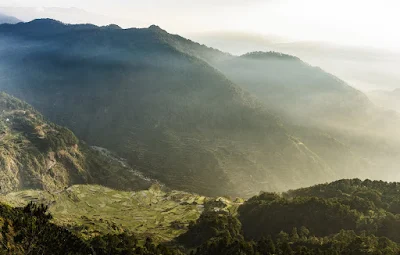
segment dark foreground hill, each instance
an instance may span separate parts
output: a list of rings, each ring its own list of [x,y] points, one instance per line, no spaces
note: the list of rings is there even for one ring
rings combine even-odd
[[[233,83],[203,60],[205,56],[188,48],[188,40],[172,41],[166,32],[155,26],[145,29],[121,29],[117,27],[98,27],[91,25],[67,25],[51,20],[36,20],[29,23],[0,26],[0,78],[3,89],[29,102],[51,120],[74,131],[78,137],[92,144],[110,149],[127,159],[131,166],[165,183],[170,187],[208,194],[229,194],[250,195],[262,190],[278,190],[306,185],[335,178],[335,174],[327,163],[322,160],[317,153],[309,149],[306,144],[291,135],[289,131],[254,98]],[[226,55],[213,50],[221,55],[221,59]]]

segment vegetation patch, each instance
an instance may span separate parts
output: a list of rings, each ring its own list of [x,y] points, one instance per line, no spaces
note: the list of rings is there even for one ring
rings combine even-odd
[[[156,185],[147,190],[132,192],[119,191],[95,185],[76,185],[57,193],[52,194],[45,191],[33,190],[11,193],[1,197],[1,200],[14,206],[24,206],[29,200],[44,204],[49,205],[49,211],[54,217],[53,222],[67,228],[83,238],[87,239],[93,236],[112,233],[134,232],[142,240],[149,237],[158,242],[170,241],[181,234],[187,231],[190,222],[196,221],[204,210],[221,210],[233,212],[238,204],[222,198],[214,199],[194,194],[176,191],[163,191]]]

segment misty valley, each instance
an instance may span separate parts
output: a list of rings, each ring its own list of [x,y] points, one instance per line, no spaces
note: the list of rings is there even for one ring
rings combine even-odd
[[[155,24],[147,28],[123,28],[117,25],[69,24],[47,18],[23,22],[8,15],[0,16],[0,254],[224,254],[228,255],[257,254],[400,254],[400,89],[363,91],[337,76],[296,56],[282,52],[256,50],[240,55],[231,54],[168,32]]]

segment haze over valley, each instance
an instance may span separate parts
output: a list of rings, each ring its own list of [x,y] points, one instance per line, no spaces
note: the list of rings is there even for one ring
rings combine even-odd
[[[136,7],[161,25],[148,24],[144,13],[131,17],[120,7],[132,8],[131,3],[110,5],[100,0],[96,11],[84,3],[69,3],[59,0],[52,5],[38,0],[35,6],[21,0],[0,8],[0,60],[0,221],[2,225],[0,251],[6,254],[185,254],[321,254],[398,254],[400,250],[399,216],[400,114],[400,78],[397,69],[400,59],[397,36],[388,34],[386,42],[375,38],[383,32],[374,25],[368,30],[345,11],[343,20],[335,23],[343,31],[330,34],[312,23],[318,20],[327,28],[333,25],[321,14],[331,17],[331,13],[317,1],[307,0],[305,4],[320,11],[320,16],[307,9],[308,18],[293,11],[300,6],[290,0],[284,3],[253,1],[246,3],[220,1],[211,11],[209,2],[191,4],[178,2],[138,3]],[[395,3],[365,3],[366,13],[386,10]],[[243,15],[230,26],[222,19],[246,11],[252,11],[254,17]],[[181,19],[187,19],[187,24],[179,24],[167,18],[181,12]],[[392,20],[382,16],[378,23],[392,27]],[[261,13],[257,7],[272,15],[257,23]],[[341,10],[342,1],[327,4],[334,10]],[[299,19],[297,25],[285,18],[288,13]],[[226,10],[220,17],[214,15],[218,10]],[[366,14],[359,14],[358,19],[366,21]],[[271,20],[280,23],[275,27],[270,25]],[[349,32],[358,28],[359,36]],[[199,17],[207,12],[209,19]],[[297,29],[303,29],[303,39]]]

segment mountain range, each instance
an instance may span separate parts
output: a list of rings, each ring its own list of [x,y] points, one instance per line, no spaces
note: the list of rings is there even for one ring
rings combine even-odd
[[[377,109],[365,95],[338,78],[289,55],[272,52],[254,52],[238,57],[166,32],[157,26],[141,29],[122,29],[115,25],[100,27],[88,24],[70,25],[53,20],[43,19],[26,23],[0,25],[0,88],[30,103],[52,122],[67,127],[88,144],[107,148],[126,160],[129,166],[173,188],[211,195],[225,194],[247,196],[257,193],[261,190],[284,190],[332,180],[342,177],[365,177],[391,179],[396,173],[395,162],[399,161],[400,144],[394,128],[399,122],[399,116]]]
[[[72,25],[49,19],[42,19],[24,23],[0,25],[0,92],[0,117],[0,254],[161,254],[170,255],[195,254],[248,255],[271,254],[400,254],[400,214],[399,183],[354,179],[349,177],[395,180],[399,178],[398,167],[400,160],[399,113],[379,106],[379,102],[337,77],[294,56],[277,52],[252,52],[236,56],[169,33],[155,25],[145,28],[123,29],[117,25],[99,26],[88,24]],[[396,92],[378,93],[380,97],[397,97]]]
[[[173,188],[202,192],[206,194],[251,194],[261,189],[280,189],[294,185],[299,186],[311,181],[305,177],[311,175],[316,179],[324,180],[332,174],[328,166],[303,144],[284,129],[277,118],[268,111],[248,93],[230,81],[220,72],[200,58],[186,52],[195,52],[205,59],[207,51],[201,52],[192,47],[200,47],[183,39],[177,40],[156,26],[145,29],[132,29],[124,30],[114,26],[98,27],[91,25],[67,25],[51,20],[36,20],[29,23],[0,26],[1,40],[12,40],[15,48],[1,51],[2,59],[1,83],[4,90],[27,101],[51,120],[72,130],[87,143],[107,148],[126,158],[131,166]]]

